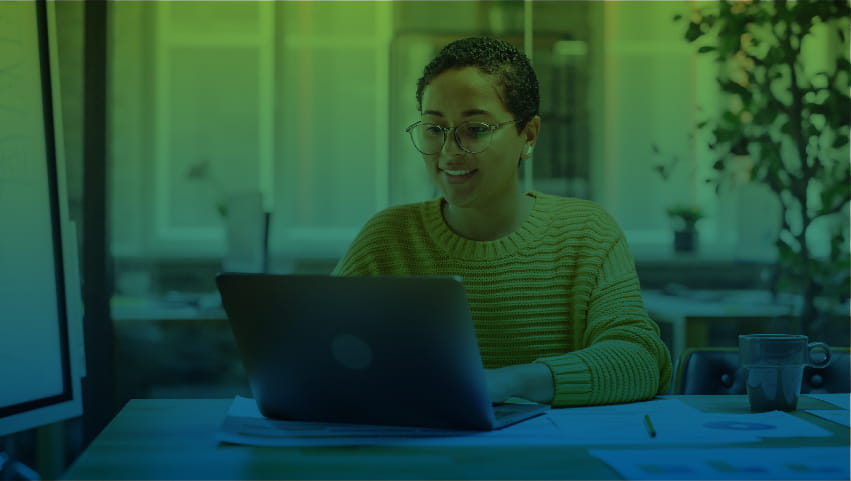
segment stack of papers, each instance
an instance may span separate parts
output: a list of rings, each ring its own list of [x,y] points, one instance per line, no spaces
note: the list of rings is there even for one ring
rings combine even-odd
[[[370,445],[444,446],[597,445],[719,444],[753,442],[765,437],[811,437],[830,436],[829,432],[789,414],[778,411],[754,414],[732,414],[704,413],[676,399],[660,399],[636,403],[588,407],[553,409],[545,414],[499,430],[487,432],[442,430],[423,428],[271,420],[261,415],[254,400],[237,396],[232,403],[218,436],[220,442],[259,446],[337,446]],[[644,415],[649,416],[655,429],[655,437],[649,434],[644,421]]]
[[[545,414],[499,430],[488,432],[274,420],[262,417],[253,399],[235,397],[218,436],[220,442],[258,446],[475,446],[533,446],[538,445],[629,446],[628,449],[590,449],[589,453],[609,465],[627,479],[849,479],[849,447],[789,448],[713,448],[706,445],[755,442],[769,437],[829,437],[831,433],[785,412],[738,414],[704,413],[676,399],[658,399],[637,403],[588,407],[553,409]],[[849,394],[811,396],[836,404],[840,409],[809,412],[828,418],[833,417],[848,426]],[[655,436],[651,436],[645,421],[645,415],[652,420]],[[689,450],[682,445],[696,445]]]

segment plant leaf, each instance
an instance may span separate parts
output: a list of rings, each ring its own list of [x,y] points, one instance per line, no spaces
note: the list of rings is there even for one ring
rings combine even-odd
[[[703,33],[699,24],[691,22],[685,33],[685,39],[690,43],[692,43],[703,35]]]

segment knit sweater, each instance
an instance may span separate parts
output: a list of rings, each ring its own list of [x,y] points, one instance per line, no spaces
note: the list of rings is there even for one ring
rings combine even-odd
[[[670,355],[659,336],[659,328],[648,316],[642,302],[637,274],[624,236],[612,217],[594,202],[531,192],[536,202],[526,221],[513,233],[494,241],[472,241],[456,234],[444,222],[441,211],[442,198],[384,209],[367,222],[335,269],[333,275],[459,275],[463,281],[485,369],[539,361],[546,364],[554,375],[554,407],[625,402],[650,398],[667,390],[672,371]]]

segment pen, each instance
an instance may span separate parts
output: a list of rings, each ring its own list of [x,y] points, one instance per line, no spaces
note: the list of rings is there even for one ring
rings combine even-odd
[[[656,431],[649,416],[650,415],[645,414],[644,417],[644,421],[645,427],[650,437],[656,437]]]

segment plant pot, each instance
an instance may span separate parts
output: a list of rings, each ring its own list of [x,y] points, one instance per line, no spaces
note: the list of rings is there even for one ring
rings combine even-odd
[[[698,236],[696,230],[691,229],[689,230],[679,230],[674,232],[674,251],[680,253],[692,253],[696,251],[697,247],[697,240]]]

